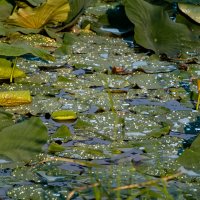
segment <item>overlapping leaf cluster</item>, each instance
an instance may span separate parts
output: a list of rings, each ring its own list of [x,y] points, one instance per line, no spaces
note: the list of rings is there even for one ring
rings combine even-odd
[[[199,37],[199,32],[195,31],[190,27],[195,26],[196,30],[200,30],[199,22],[200,14],[200,6],[183,3],[178,2],[179,11],[184,21],[183,20],[179,23],[173,21],[170,18],[168,13],[163,7],[155,5],[143,0],[137,0],[133,1],[129,0],[125,0],[124,2],[126,13],[131,22],[135,25],[134,32],[134,38],[136,42],[147,49],[153,50],[156,54],[166,54],[169,56],[177,56],[177,54],[187,51],[198,51],[200,42]],[[193,1],[190,3],[199,3],[199,1]],[[180,1],[183,2],[191,2],[189,1]],[[185,14],[189,16],[190,17],[185,17]],[[154,3],[156,1],[149,1]],[[163,1],[159,4],[162,5]]]

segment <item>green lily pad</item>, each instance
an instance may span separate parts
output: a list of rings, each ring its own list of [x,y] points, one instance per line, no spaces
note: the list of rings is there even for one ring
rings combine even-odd
[[[73,120],[77,119],[77,115],[76,112],[75,112],[72,110],[58,110],[60,111],[56,111],[51,114],[51,118],[54,120],[62,121],[67,120]]]
[[[39,118],[31,118],[31,119],[8,127],[3,129],[0,133],[0,155],[9,159],[13,161],[19,162],[21,161],[25,162],[29,162],[42,152],[42,148],[43,146],[47,141],[47,130],[45,126]]]
[[[31,47],[33,46],[26,45],[12,44],[0,43],[0,55],[5,56],[10,56],[14,57],[21,56],[27,54],[31,54],[38,57],[43,59],[45,60],[49,60],[53,61],[55,60],[53,56],[51,55],[46,51],[42,49]]]
[[[170,133],[170,131],[171,127],[166,123],[160,123],[164,126],[158,129],[159,130],[154,130],[147,135],[147,137],[150,137],[159,138]]]
[[[52,138],[62,138],[63,139],[68,138],[72,135],[70,130],[67,126],[63,125],[59,127],[56,131],[56,132],[51,135]]]
[[[49,153],[54,153],[61,152],[65,150],[65,146],[64,148],[63,146],[56,143],[57,142],[53,142],[49,145],[48,150]]]
[[[152,120],[152,116],[145,115],[139,114],[135,114],[129,113],[131,114],[126,114],[125,119],[125,135],[127,138],[138,137],[142,136],[142,137],[150,135],[148,134],[152,134],[155,132],[159,132],[163,127],[161,121],[162,123],[162,118],[157,119],[155,116]]]

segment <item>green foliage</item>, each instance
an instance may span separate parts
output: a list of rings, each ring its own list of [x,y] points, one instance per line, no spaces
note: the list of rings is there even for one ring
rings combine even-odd
[[[4,111],[0,111],[0,131],[6,127],[13,125],[14,123],[12,119],[13,115],[9,113]]]
[[[0,22],[6,20],[11,13],[13,9],[13,7],[14,1],[12,0],[11,1],[5,0],[0,0]]]
[[[1,58],[0,59],[0,79],[10,79],[11,73],[13,78],[20,77],[24,77],[26,76],[24,72],[17,67],[16,66],[13,70],[12,62],[8,60]]]
[[[53,135],[52,133],[52,138],[60,138],[65,139],[71,136],[72,135],[70,130],[67,126],[63,125],[59,127]]]
[[[162,7],[152,5],[143,0],[136,0],[132,1],[130,0],[126,0],[124,3],[126,12],[129,19],[133,22],[135,26],[134,30],[135,34],[134,37],[137,43],[146,48],[152,50],[158,54],[162,54],[164,53],[170,56],[175,56],[183,50],[188,48],[188,42],[193,40],[192,35],[188,28],[182,24],[174,23],[169,17],[166,11],[164,11]]]
[[[64,151],[66,149],[61,145],[57,144],[56,142],[52,142],[49,146],[48,148],[48,152],[51,153],[55,153]]]
[[[51,55],[45,50],[39,48],[35,48],[29,45],[21,44],[23,45],[15,44],[0,43],[0,55],[5,56],[9,56],[16,57],[21,56],[27,54],[31,54],[37,57],[41,58],[45,60],[49,60],[53,61],[54,59],[55,58]]]
[[[0,155],[17,162],[29,162],[33,159],[40,153],[42,152],[42,148],[43,146],[47,141],[47,130],[45,126],[39,118],[30,118],[32,119],[4,128],[0,133]]]
[[[190,169],[200,172],[200,156],[199,158],[200,150],[200,135],[197,136],[197,137],[189,148],[186,149],[183,153],[178,159],[179,163],[188,169]]]

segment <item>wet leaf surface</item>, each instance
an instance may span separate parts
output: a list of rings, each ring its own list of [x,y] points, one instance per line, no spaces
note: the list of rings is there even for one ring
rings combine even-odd
[[[17,67],[25,73],[27,77],[14,77],[12,84],[2,80],[0,91],[20,91],[29,90],[32,102],[28,104],[11,107],[1,107],[0,112],[0,162],[1,166],[0,175],[0,197],[6,199],[53,199],[58,200],[67,199],[75,189],[73,199],[94,199],[98,194],[104,199],[138,199],[147,198],[164,199],[171,196],[175,199],[181,199],[185,200],[191,197],[198,200],[200,190],[198,144],[200,126],[199,121],[199,111],[195,110],[198,94],[196,79],[199,79],[199,53],[197,52],[194,57],[188,54],[185,58],[165,59],[146,53],[136,53],[136,48],[131,48],[122,38],[83,32],[80,28],[79,33],[70,32],[70,36],[66,33],[63,43],[40,35],[19,35],[10,38],[10,43],[27,43],[35,47],[48,49],[55,58],[54,62],[40,59],[36,57],[26,55],[17,59]],[[111,2],[97,4],[94,10],[90,7],[79,23],[81,24],[87,18],[102,16],[105,10],[113,8]],[[136,188],[131,190],[113,191],[116,187],[137,184]],[[167,186],[160,177],[169,177],[179,172],[184,173],[173,180],[167,181]],[[32,5],[40,5],[43,1],[27,1]],[[158,184],[146,185],[149,180]],[[68,38],[73,38],[73,42],[69,42]],[[85,2],[80,0],[72,3]],[[180,65],[187,65],[181,69]],[[9,61],[6,66],[13,63]],[[94,185],[100,182],[100,186]],[[141,189],[140,183],[144,184]],[[15,165],[20,162],[19,167]],[[43,58],[37,54],[32,54]],[[12,160],[16,162],[6,162]],[[82,12],[79,6],[78,10]]]

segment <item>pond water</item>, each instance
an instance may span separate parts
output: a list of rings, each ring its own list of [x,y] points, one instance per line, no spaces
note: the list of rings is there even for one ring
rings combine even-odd
[[[54,200],[71,199],[179,199],[199,199],[200,189],[199,168],[193,169],[185,169],[178,159],[185,148],[190,146],[198,135],[200,127],[199,118],[199,111],[195,110],[195,106],[197,98],[197,87],[191,78],[198,78],[198,63],[189,65],[187,72],[180,68],[178,62],[161,61],[144,53],[135,53],[134,49],[129,47],[123,39],[106,36],[100,36],[93,34],[81,34],[73,44],[70,53],[66,56],[57,56],[56,62],[47,62],[23,58],[19,58],[17,62],[18,67],[25,71],[27,75],[25,78],[16,78],[13,84],[2,83],[0,90],[30,90],[32,98],[32,103],[13,107],[5,107],[0,110],[13,114],[12,118],[16,124],[34,116],[42,120],[48,131],[48,139],[43,148],[44,153],[39,155],[37,161],[24,164],[18,163],[7,163],[1,164],[0,177],[0,197],[5,200],[10,199],[50,199]],[[51,119],[52,113],[59,110],[71,110],[76,112],[77,118],[63,121]],[[122,189],[118,187],[132,185],[132,189]],[[1,158],[0,163],[4,163],[5,159]]]

